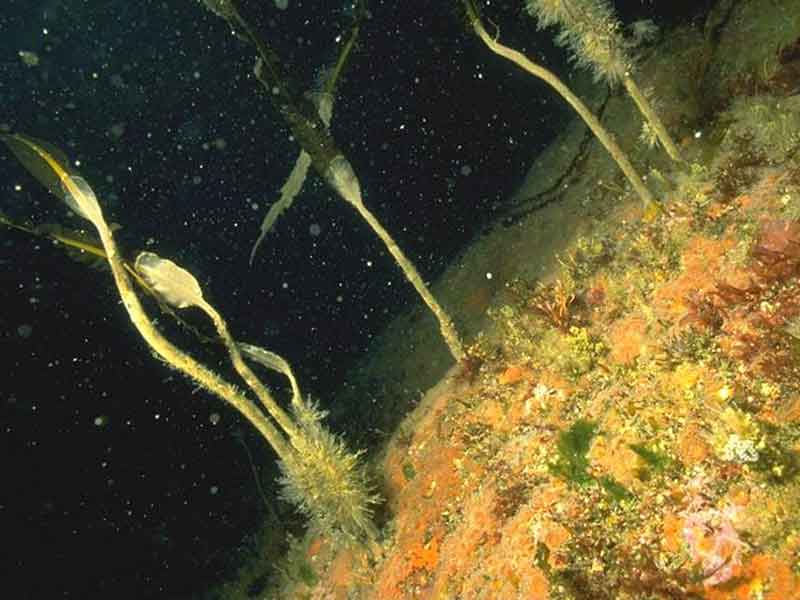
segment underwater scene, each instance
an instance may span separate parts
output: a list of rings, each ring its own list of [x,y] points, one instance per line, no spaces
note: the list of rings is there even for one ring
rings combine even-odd
[[[16,599],[323,600],[800,600],[800,2],[793,0],[418,0],[413,2],[362,0],[5,0],[0,17],[0,326],[3,489],[1,500],[3,596]]]

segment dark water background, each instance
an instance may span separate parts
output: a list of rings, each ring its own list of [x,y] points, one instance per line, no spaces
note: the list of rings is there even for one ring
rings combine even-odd
[[[196,1],[5,0],[0,14],[0,126],[50,141],[67,152],[99,195],[108,219],[122,224],[118,239],[127,256],[148,248],[191,269],[238,339],[264,345],[292,361],[307,391],[325,402],[383,326],[407,304],[419,301],[367,227],[312,176],[294,207],[280,220],[251,269],[247,259],[264,213],[296,160],[298,148],[252,78],[253,51]],[[275,457],[230,410],[154,359],[127,320],[107,271],[76,262],[49,241],[4,229],[0,241],[0,331],[3,482],[0,497],[5,587],[16,598],[198,598],[254,553],[252,533],[269,513],[259,497],[243,442],[251,451],[271,495]],[[369,2],[370,13],[335,106],[333,134],[355,166],[368,204],[429,280],[501,211],[503,200],[520,182],[532,157],[549,143],[570,113],[545,86],[493,56],[463,28],[453,1]],[[264,33],[303,88],[309,88],[323,66],[333,60],[337,38],[349,24],[348,2],[294,1],[282,12],[270,0],[249,0]],[[82,228],[7,152],[0,153],[0,211],[13,217]],[[502,40],[563,70],[564,56],[522,11],[522,1],[486,10],[501,27]],[[694,19],[709,3],[620,0],[615,4],[626,22],[649,16],[664,26]],[[168,335],[226,374],[226,358],[161,317]],[[287,506],[274,504],[287,529],[299,526]],[[25,66],[18,51],[36,52],[39,66]],[[286,529],[275,527],[278,547]],[[209,331],[194,314],[186,319]]]

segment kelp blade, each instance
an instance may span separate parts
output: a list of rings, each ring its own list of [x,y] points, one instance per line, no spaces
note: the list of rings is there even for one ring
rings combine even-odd
[[[62,180],[62,195],[63,199],[74,212],[85,218],[95,224],[103,220],[101,210],[94,191],[84,179],[78,175],[69,175]]]
[[[62,178],[70,173],[69,162],[64,153],[49,143],[19,134],[0,136],[2,140],[21,163],[32,175],[54,195],[63,200],[65,191],[62,182]]]
[[[30,173],[56,196],[62,200],[76,213],[97,225],[102,219],[101,211],[94,192],[86,181],[69,165],[69,161],[63,152],[48,142],[19,134],[0,136],[1,138]]]

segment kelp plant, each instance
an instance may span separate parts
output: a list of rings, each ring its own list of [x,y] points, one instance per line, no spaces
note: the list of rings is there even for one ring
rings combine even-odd
[[[234,32],[254,46],[258,55],[254,71],[268,98],[285,121],[308,158],[301,156],[292,175],[285,185],[282,195],[282,202],[291,202],[290,195],[301,186],[305,173],[302,161],[308,162],[336,194],[350,204],[369,225],[382,241],[405,275],[437,319],[444,340],[456,361],[463,361],[466,356],[462,341],[449,315],[434,297],[414,266],[388,232],[363,202],[360,183],[351,164],[337,145],[327,125],[319,115],[325,116],[323,103],[315,103],[296,91],[294,84],[286,72],[277,53],[269,46],[244,13],[240,0],[199,0],[213,13],[227,21]],[[332,95],[334,86],[366,11],[364,0],[359,0],[357,4],[356,19],[342,53],[329,79],[325,92]],[[262,235],[271,224],[267,220],[276,215],[272,212],[261,226]]]
[[[229,382],[166,339],[147,315],[132,285],[128,264],[124,262],[92,188],[70,165],[64,154],[50,144],[19,134],[0,137],[30,173],[79,216],[91,222],[97,231],[122,302],[135,328],[159,357],[203,388],[232,406],[257,429],[278,455],[282,472],[283,496],[310,519],[310,525],[327,534],[367,544],[372,550],[376,548],[377,531],[372,521],[372,507],[379,500],[370,487],[358,453],[350,453],[341,441],[325,429],[320,421],[325,415],[303,399],[288,363],[278,356],[261,348],[237,343],[232,337],[223,318],[204,298],[198,283],[191,274],[174,263],[151,252],[141,252],[133,263],[136,276],[166,303],[178,309],[197,307],[210,318],[237,372],[261,403],[266,412]],[[288,377],[293,391],[291,415],[282,409],[268,390],[244,361],[243,355]]]
[[[555,25],[561,27],[561,33],[555,38],[558,44],[569,48],[577,65],[591,69],[596,80],[604,80],[612,87],[621,82],[645,119],[646,131],[661,144],[669,156],[676,162],[682,162],[680,152],[657,113],[633,77],[634,63],[628,51],[628,44],[622,35],[622,25],[616,17],[613,9],[606,0],[527,0],[527,11],[537,19],[540,29]]]
[[[660,207],[625,153],[595,115],[591,111],[554,73],[515,50],[498,42],[496,38],[489,35],[482,22],[477,8],[472,0],[462,0],[468,22],[476,34],[492,52],[513,62],[530,74],[543,80],[555,90],[579,115],[616,162],[643,203],[646,209],[657,211]]]

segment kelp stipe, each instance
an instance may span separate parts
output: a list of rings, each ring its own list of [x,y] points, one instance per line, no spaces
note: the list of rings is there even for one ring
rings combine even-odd
[[[606,0],[527,0],[526,8],[538,21],[540,29],[556,24],[562,31],[555,39],[558,44],[569,48],[577,65],[589,68],[597,80],[605,80],[611,87],[621,82],[644,118],[647,129],[661,144],[671,159],[679,163],[683,162],[680,152],[666,128],[644,92],[640,89],[633,76],[634,62],[628,52],[628,44],[622,35],[622,25]]]
[[[313,410],[299,399],[293,403],[296,422],[279,406],[270,393],[247,366],[222,317],[204,300],[199,284],[191,274],[174,263],[149,252],[140,254],[136,262],[136,271],[165,302],[177,308],[198,307],[210,317],[227,348],[235,368],[266,408],[266,414],[235,386],[167,340],[149,318],[140,302],[95,194],[87,182],[70,168],[67,160],[62,153],[48,144],[23,135],[1,135],[1,139],[33,175],[80,216],[90,221],[97,230],[119,294],[132,323],[153,351],[169,365],[190,378],[201,387],[229,404],[254,426],[279,456],[283,474],[284,496],[309,517],[312,525],[331,535],[341,536],[347,541],[365,542],[374,550],[377,531],[372,522],[372,506],[379,501],[369,485],[358,453],[349,452],[340,440],[325,430],[320,421],[321,413],[315,411],[313,419],[303,413]],[[271,361],[282,372],[290,371],[286,362],[273,356]]]
[[[281,205],[262,226],[262,235],[271,227],[271,221],[293,198],[292,194],[302,184],[308,165],[304,165],[307,160],[337,195],[353,207],[379,237],[414,288],[434,314],[447,347],[456,361],[461,362],[467,358],[463,343],[451,318],[429,289],[412,263],[389,233],[363,202],[359,181],[350,163],[334,139],[325,122],[326,110],[319,110],[312,101],[296,92],[295,87],[278,55],[251,24],[236,0],[199,0],[212,12],[227,21],[231,28],[244,39],[252,43],[258,54],[254,74],[263,87],[270,101],[289,127],[295,140],[308,156],[299,160],[282,196]],[[331,94],[348,55],[360,23],[367,13],[365,4],[359,1],[356,20],[323,94]],[[251,254],[251,261],[259,242],[259,238]]]
[[[482,22],[478,11],[472,0],[462,0],[469,26],[491,51],[516,64],[530,74],[543,80],[555,90],[579,115],[616,162],[647,209],[653,211],[659,211],[660,207],[627,156],[611,135],[603,126],[599,120],[579,98],[551,71],[532,61],[520,52],[498,42],[496,38],[489,35]]]

